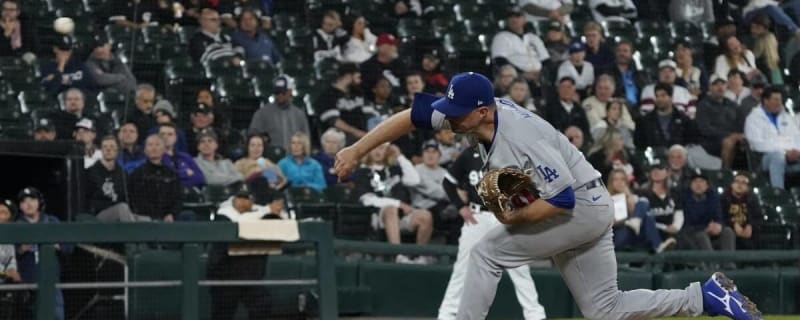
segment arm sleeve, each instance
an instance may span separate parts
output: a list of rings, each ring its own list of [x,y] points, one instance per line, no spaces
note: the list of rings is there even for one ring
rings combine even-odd
[[[411,120],[416,128],[437,130],[449,127],[444,114],[432,108],[431,104],[440,98],[426,93],[416,93],[414,99],[411,109]]]
[[[314,161],[315,164],[313,169],[314,173],[311,181],[309,181],[309,186],[321,192],[326,187],[326,183],[321,166],[318,162]]]
[[[751,149],[755,151],[764,153],[776,151],[780,150],[777,145],[767,140],[765,140],[761,132],[764,129],[759,126],[759,123],[763,123],[763,121],[760,121],[756,116],[752,114],[746,118],[745,125],[745,136],[749,144]]]
[[[442,183],[442,186],[449,200],[455,207],[460,209],[466,205],[462,200],[458,193],[457,186],[457,182],[451,177],[449,173],[448,173]]]
[[[728,225],[722,214],[721,206],[719,197],[715,190],[709,198],[708,198],[711,204],[711,208],[710,206],[712,220],[719,223],[723,225]]]
[[[674,222],[670,225],[675,228],[676,232],[681,230],[684,223],[684,215],[683,210],[676,210],[674,214],[673,221]]]
[[[401,180],[402,184],[409,187],[415,186],[419,184],[421,180],[419,174],[415,168],[412,162],[408,160],[405,156],[401,155],[397,159],[398,164],[402,171],[402,175]]]
[[[390,206],[399,207],[401,202],[401,201],[396,199],[385,197],[380,197],[372,193],[368,193],[361,196],[360,199],[363,205],[368,206],[382,208]]]
[[[529,155],[533,163],[532,178],[542,198],[546,200],[557,196],[572,185],[576,181],[560,153],[547,143],[543,143],[540,139],[527,143],[527,148],[525,154]],[[569,143],[563,135],[553,129],[553,134],[561,135],[552,139],[562,139],[564,140],[556,143]],[[548,137],[543,137],[543,139],[548,139]]]
[[[575,197],[574,192],[571,186],[565,189],[555,196],[545,200],[552,205],[564,209],[573,209],[575,205]]]
[[[50,72],[43,72],[42,81],[42,85],[48,93],[54,94],[58,91],[61,86],[62,80],[62,73],[54,67],[48,71]],[[53,78],[48,80],[46,78],[50,76],[52,74]]]
[[[549,52],[544,44],[544,43],[539,36],[534,35],[532,39],[533,45],[536,50],[537,54],[539,58],[540,62],[543,62],[550,59],[550,57]]]
[[[125,80],[125,76],[120,74],[107,73],[102,70],[94,61],[87,61],[85,65],[87,69],[92,76],[95,82],[99,86],[110,86]]]

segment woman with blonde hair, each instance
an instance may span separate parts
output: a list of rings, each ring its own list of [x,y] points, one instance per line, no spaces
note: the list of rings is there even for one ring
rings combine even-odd
[[[494,77],[494,81],[493,83],[495,92],[495,96],[501,97],[509,93],[510,87],[514,80],[518,78],[518,73],[512,64],[507,64],[499,67]]]
[[[593,95],[583,100],[581,104],[586,114],[590,127],[593,127],[603,122],[607,115],[606,111],[609,103],[615,98],[614,94],[616,90],[616,81],[612,76],[605,74],[601,74],[595,81],[594,86]],[[626,105],[621,111],[620,126],[625,127],[633,131],[636,127],[634,122]]]
[[[778,42],[776,36],[770,31],[771,21],[767,16],[762,14],[755,17],[750,26],[750,30],[755,42],[752,50],[756,60],[756,65],[759,70],[770,79],[770,83],[779,85],[783,83],[780,67],[780,56],[778,50]]]
[[[606,178],[611,171],[615,169],[620,169],[627,173],[630,180],[634,180],[634,168],[629,161],[632,157],[629,150],[625,148],[624,139],[621,133],[617,129],[606,130],[606,132],[593,146],[588,153],[587,160],[592,164],[594,168],[600,172],[603,178]]]
[[[720,44],[723,48],[723,53],[716,58],[714,69],[716,74],[720,77],[727,78],[731,69],[737,69],[747,75],[748,79],[759,72],[756,66],[754,53],[746,48],[734,34],[724,39]]]
[[[311,149],[309,136],[303,132],[297,132],[291,137],[289,154],[278,162],[278,165],[290,183],[292,187],[307,187],[321,192],[326,186],[321,164],[310,156]]]
[[[280,168],[270,160],[263,157],[264,150],[266,143],[265,137],[258,135],[250,135],[247,140],[247,155],[234,163],[234,167],[243,175],[246,181],[251,181],[263,177],[268,181],[271,188],[278,190],[283,188],[288,183]]]

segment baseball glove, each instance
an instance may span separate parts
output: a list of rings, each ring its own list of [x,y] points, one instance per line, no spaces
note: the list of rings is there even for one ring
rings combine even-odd
[[[509,219],[508,214],[516,208],[523,206],[535,200],[535,196],[531,193],[532,180],[528,173],[518,168],[502,168],[500,169],[493,169],[487,172],[478,184],[478,192],[487,209],[495,214],[500,222],[506,223]]]

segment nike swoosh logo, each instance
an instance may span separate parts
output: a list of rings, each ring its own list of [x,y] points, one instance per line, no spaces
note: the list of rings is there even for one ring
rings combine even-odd
[[[592,198],[592,202],[595,202],[603,196],[601,195],[597,195],[599,196],[593,196]]]

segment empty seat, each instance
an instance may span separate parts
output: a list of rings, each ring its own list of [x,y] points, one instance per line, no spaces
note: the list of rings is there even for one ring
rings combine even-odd
[[[29,90],[27,91],[23,91],[18,94],[18,100],[22,113],[28,114],[37,110],[57,110],[57,103],[55,99],[46,92],[42,90]]]

